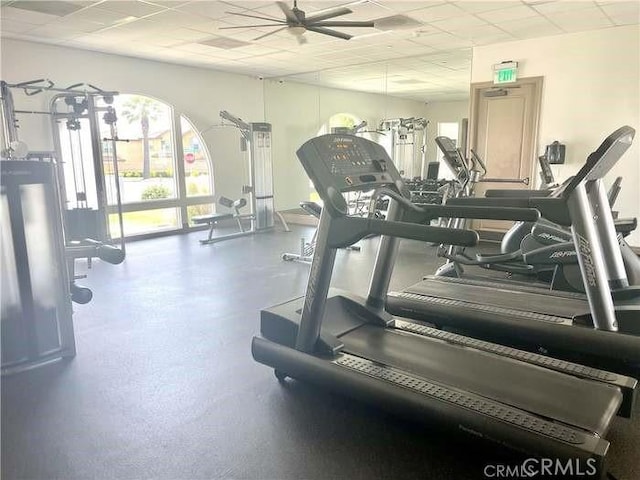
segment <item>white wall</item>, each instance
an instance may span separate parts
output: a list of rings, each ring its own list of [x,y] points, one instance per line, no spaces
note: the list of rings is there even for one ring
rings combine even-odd
[[[544,81],[538,147],[541,154],[546,144],[558,139],[568,147],[566,165],[554,167],[554,173],[560,181],[578,170],[590,152],[596,149],[605,136],[624,124],[640,130],[640,26],[634,25],[492,45],[474,48],[472,64],[472,83],[492,81],[492,65],[507,60],[519,61],[519,77],[544,76]],[[632,147],[606,178],[607,185],[617,176],[624,176],[622,189],[616,205],[622,216],[640,216],[640,133]],[[640,245],[640,233],[636,232],[630,237],[632,245]]]
[[[199,131],[221,121],[217,113],[223,108],[248,121],[264,121],[262,82],[251,77],[94,52],[35,43],[2,39],[2,79],[10,83],[39,78],[49,78],[62,88],[80,82],[91,83],[103,89],[150,96],[169,103],[179,112],[188,116]],[[238,197],[243,183],[244,158],[239,149],[239,133],[231,129],[214,129],[204,132],[203,137],[213,157],[216,194]],[[20,137],[33,150],[53,148],[50,132],[46,118],[38,120],[26,115],[20,115],[20,122],[25,125],[19,133]],[[14,93],[16,108],[48,109],[48,96],[39,95],[26,99],[18,93]]]
[[[425,116],[425,103],[380,95],[326,88],[301,83],[289,82],[265,81],[265,112],[267,119],[273,124],[274,146],[274,170],[282,173],[275,177],[274,189],[277,193],[276,202],[276,209],[284,209],[296,207],[300,201],[308,199],[309,190],[307,177],[295,156],[295,152],[303,142],[317,135],[320,128],[333,115],[339,113],[350,113],[367,122],[373,130],[383,118]]]
[[[334,113],[347,112],[367,120],[373,127],[383,117],[424,116],[424,104],[413,101],[287,82],[263,81],[247,76],[145,60],[29,42],[2,39],[2,79],[12,83],[38,78],[51,78],[59,87],[81,82],[91,83],[101,88],[151,96],[171,104],[179,113],[187,115],[199,131],[220,122],[219,111],[224,109],[249,122],[267,121],[273,124],[274,186],[276,209],[281,210],[297,207],[299,201],[309,198],[308,180],[294,153],[303,142],[316,135],[321,125]],[[243,154],[239,150],[239,133],[233,129],[212,128],[202,135],[213,157],[216,195],[239,196],[242,184],[246,183],[247,170]],[[34,150],[53,149],[47,119],[21,115],[22,129],[19,136]],[[16,93],[16,109],[48,109],[47,97],[40,95],[28,98]]]

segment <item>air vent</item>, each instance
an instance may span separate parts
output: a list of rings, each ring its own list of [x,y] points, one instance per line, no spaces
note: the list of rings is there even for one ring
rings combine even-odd
[[[394,16],[385,17],[375,20],[374,21],[374,28],[384,31],[416,28],[417,27],[422,26],[422,23],[405,15],[392,15]]]
[[[227,50],[245,46],[251,45],[251,43],[238,40],[226,37],[218,36],[210,39],[198,42],[200,44],[221,49]]]
[[[420,80],[414,79],[401,79],[399,80],[393,80],[392,79],[393,83],[400,84],[404,84],[408,85],[413,84],[422,84],[426,82]]]
[[[22,1],[17,1],[10,4],[10,7],[51,15],[62,17],[70,14],[83,8],[85,6],[63,1],[28,1],[24,0]]]

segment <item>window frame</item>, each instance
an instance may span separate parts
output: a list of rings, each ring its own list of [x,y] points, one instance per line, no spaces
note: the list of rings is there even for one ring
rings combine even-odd
[[[167,102],[149,95],[134,93],[126,93],[149,98],[165,105],[169,108],[170,126],[170,134],[174,155],[173,162],[176,191],[175,198],[144,200],[137,202],[122,203],[121,208],[122,213],[139,212],[168,208],[174,208],[178,210],[178,224],[177,228],[171,228],[145,233],[130,235],[125,234],[125,239],[129,240],[133,239],[150,238],[203,229],[199,226],[193,227],[189,225],[188,206],[208,204],[215,205],[215,197],[214,167],[209,148],[195,125],[187,115],[178,111],[174,106]],[[182,140],[182,129],[181,122],[182,116],[192,128],[195,135],[199,137],[200,147],[209,169],[210,194],[191,196],[187,196],[187,182],[184,158],[184,148]],[[113,204],[107,207],[108,214],[114,214],[118,213],[117,205]]]

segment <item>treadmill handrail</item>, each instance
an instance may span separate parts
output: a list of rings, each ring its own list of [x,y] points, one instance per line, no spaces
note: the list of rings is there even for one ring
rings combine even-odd
[[[437,243],[447,243],[464,246],[476,246],[479,241],[478,233],[472,230],[457,229],[427,226],[413,223],[358,217],[340,217],[333,219],[330,229],[329,244],[332,248],[343,248],[353,244],[367,236],[373,234]]]
[[[584,181],[596,180],[604,177],[620,158],[631,146],[635,133],[635,129],[627,125],[619,128],[608,136],[601,144],[598,148],[587,157],[587,161],[562,192],[562,197],[567,198],[577,186]]]
[[[534,196],[539,197],[545,196],[549,196],[552,192],[552,190],[544,189],[546,190],[525,190],[503,189],[490,189],[485,191],[485,198],[494,198],[498,197],[503,198],[511,198],[515,197],[524,198],[528,198]]]
[[[453,198],[447,201],[447,205],[460,206],[490,208],[502,207],[523,208],[535,208],[540,212],[541,216],[555,223],[566,226],[571,225],[571,221],[565,199],[553,197],[488,197],[472,198],[469,197],[465,198]]]
[[[491,209],[476,207],[478,206],[424,205],[418,206],[403,196],[390,189],[382,188],[375,193],[378,195],[387,195],[397,200],[402,207],[405,213],[404,219],[414,223],[421,223],[442,217],[451,218],[485,219],[492,220],[505,220],[535,222],[540,219],[540,214],[536,209],[530,208],[520,208],[493,204]],[[451,201],[447,203],[455,203]]]

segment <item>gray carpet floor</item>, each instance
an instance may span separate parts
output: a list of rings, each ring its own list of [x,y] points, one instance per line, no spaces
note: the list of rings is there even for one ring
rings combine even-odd
[[[94,289],[94,300],[89,304],[75,306],[76,358],[2,379],[2,479],[34,479],[468,479],[483,478],[483,467],[491,463],[517,463],[523,459],[505,448],[461,434],[403,419],[299,382],[279,385],[270,369],[253,361],[250,352],[251,337],[258,332],[259,309],[303,294],[309,265],[281,261],[283,251],[297,251],[300,235],[310,236],[312,228],[296,227],[291,233],[273,232],[208,246],[198,244],[204,232],[129,243],[126,263],[116,266],[96,262],[84,284]],[[616,419],[608,437],[611,441],[609,470],[619,479],[640,479],[640,421]],[[334,286],[365,293],[378,239],[362,240],[362,252],[339,251]],[[432,246],[404,241],[391,286],[397,289],[414,283],[440,263]]]

